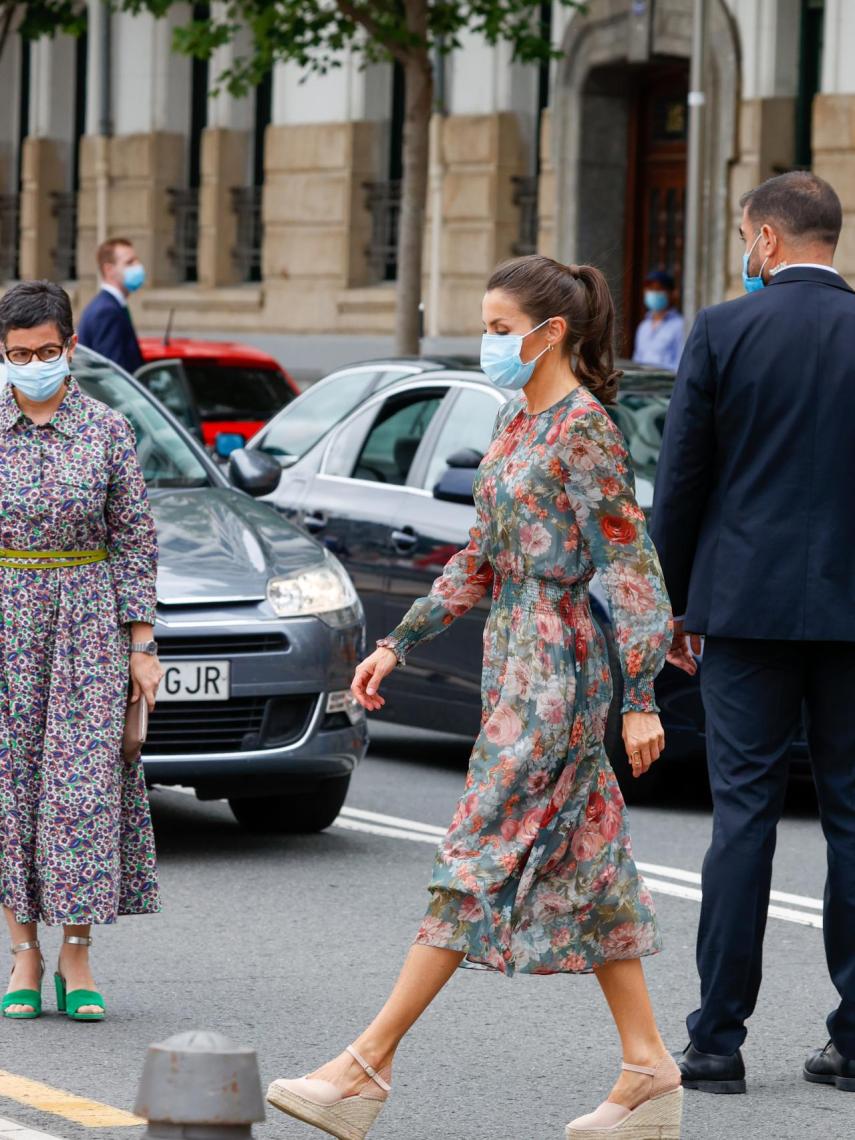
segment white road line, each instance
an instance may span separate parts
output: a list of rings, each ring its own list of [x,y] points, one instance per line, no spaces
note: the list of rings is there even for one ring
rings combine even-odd
[[[445,828],[397,816],[344,806],[334,826],[340,829],[435,845],[447,833]],[[701,902],[701,875],[696,872],[654,864],[637,862],[636,866],[644,875],[646,884],[652,891],[697,902]],[[795,894],[772,890],[768,916],[822,930],[823,922],[821,915],[804,912],[823,909],[823,900]],[[169,790],[191,795],[196,795],[192,788],[173,786]],[[791,904],[779,907],[778,903]]]
[[[699,873],[653,864],[637,862],[637,866],[642,872],[661,875],[681,881],[701,885],[701,877]],[[822,910],[824,906],[822,900],[804,896],[773,890],[770,896],[773,901],[811,909]]]
[[[447,831],[443,828],[408,819],[345,806],[334,826],[344,829],[391,838],[400,838],[415,842],[435,844]],[[678,868],[638,862],[637,867],[644,875],[646,884],[652,891],[697,902],[701,902],[702,894],[700,889],[701,877],[699,873]],[[823,924],[821,915],[808,912],[811,910],[821,910],[824,904],[819,899],[772,890],[769,916],[798,924],[821,929]],[[776,903],[789,903],[793,906],[781,906]],[[794,906],[807,909],[798,911]]]

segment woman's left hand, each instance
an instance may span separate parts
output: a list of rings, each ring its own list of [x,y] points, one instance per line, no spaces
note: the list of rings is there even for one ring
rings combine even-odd
[[[142,695],[148,703],[149,712],[154,710],[156,697],[159,684],[165,673],[157,657],[144,653],[132,652],[130,656],[130,673],[132,684],[131,702],[136,702]]]
[[[665,744],[665,736],[658,713],[630,711],[623,715],[623,739],[626,751],[635,778],[644,774],[660,756]]]

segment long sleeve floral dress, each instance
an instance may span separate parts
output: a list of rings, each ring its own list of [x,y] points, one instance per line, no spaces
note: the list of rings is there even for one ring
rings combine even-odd
[[[658,561],[634,495],[633,477],[622,436],[597,399],[581,386],[548,410],[533,416],[517,398],[500,410],[492,440],[475,480],[477,518],[468,546],[451,559],[427,596],[416,601],[394,632],[382,640],[403,659],[409,650],[439,633],[492,588],[492,605],[484,633],[481,728],[473,749],[465,790],[436,858],[429,908],[416,942],[466,953],[466,964],[512,973],[586,972],[605,961],[645,956],[661,949],[652,900],[634,865],[621,793],[602,744],[612,688],[606,644],[591,615],[588,584],[596,569],[609,598],[624,677],[624,710],[655,711],[654,682],[671,641],[671,613]]]
[[[154,622],[157,549],[154,525],[129,423],[120,414],[82,393],[74,380],[69,380],[65,397],[48,425],[37,426],[21,413],[8,384],[0,394],[0,547],[7,551],[79,551],[106,548],[109,558],[86,565],[35,569],[0,564],[0,900],[22,923],[40,920],[49,924],[110,923],[120,914],[149,913],[159,909],[154,841],[141,763],[126,764],[121,747],[129,675],[127,622]]]

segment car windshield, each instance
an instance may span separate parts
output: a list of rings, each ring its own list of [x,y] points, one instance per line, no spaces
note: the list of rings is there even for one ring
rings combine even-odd
[[[199,361],[184,359],[183,364],[201,418],[209,420],[267,420],[295,397],[282,372],[259,367],[222,364],[216,361]]]
[[[277,417],[264,434],[259,444],[260,449],[276,457],[295,461],[304,455],[331,429],[361,403],[364,398],[376,388],[382,387],[408,373],[403,369],[359,369],[330,376],[305,392]]]
[[[73,361],[73,375],[86,393],[122,413],[132,423],[137,439],[137,453],[148,487],[202,487],[210,484],[209,474],[197,455],[182,436],[160,411],[156,403],[145,396],[122,373],[107,362],[98,360],[78,350]]]
[[[652,506],[655,473],[661,447],[665,421],[673,385],[671,379],[654,377],[627,385],[621,393],[617,404],[609,407],[609,412],[624,434],[633,463],[636,479],[636,496],[639,504],[644,510]]]

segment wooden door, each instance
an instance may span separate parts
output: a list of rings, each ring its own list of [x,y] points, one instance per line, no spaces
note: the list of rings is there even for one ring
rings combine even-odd
[[[655,269],[666,270],[674,276],[679,298],[683,259],[686,177],[688,68],[684,63],[655,64],[637,75],[629,136],[629,173],[627,197],[623,311],[624,315],[623,350],[628,357],[631,353],[635,329],[643,316],[643,283],[647,273]]]

